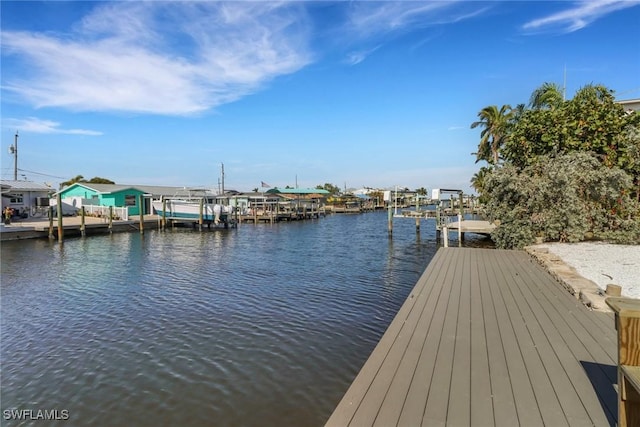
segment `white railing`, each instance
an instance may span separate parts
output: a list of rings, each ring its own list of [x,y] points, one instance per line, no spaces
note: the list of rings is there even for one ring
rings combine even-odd
[[[128,220],[128,208],[124,207],[114,207],[91,205],[83,205],[85,210],[85,214],[90,216],[94,216],[103,218],[108,219],[110,214],[110,209],[114,210],[113,211],[113,219]]]

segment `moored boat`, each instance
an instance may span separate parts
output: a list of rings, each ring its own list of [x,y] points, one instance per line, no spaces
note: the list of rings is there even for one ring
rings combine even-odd
[[[157,215],[169,219],[198,220],[202,219],[204,222],[215,223],[216,225],[220,223],[228,223],[233,210],[232,206],[224,205],[222,200],[206,195],[194,195],[192,192],[187,196],[166,197],[160,200],[153,201],[152,205]]]

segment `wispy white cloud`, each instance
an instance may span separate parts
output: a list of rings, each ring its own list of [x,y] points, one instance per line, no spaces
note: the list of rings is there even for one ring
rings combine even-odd
[[[387,2],[371,1],[358,1],[350,3],[346,19],[341,31],[346,34],[345,39],[357,42],[379,40],[418,29],[455,23],[483,14],[489,8],[485,5],[473,2],[455,0],[453,1],[391,1]],[[381,46],[379,43],[375,48],[354,50],[348,54],[346,62],[353,65],[361,62]],[[431,36],[422,40],[419,44],[424,44],[435,37]]]
[[[380,47],[380,45],[371,48],[363,50],[353,51],[347,54],[346,63],[350,65],[354,65],[358,64],[362,62]]]
[[[312,60],[307,47],[308,30],[304,8],[295,3],[259,2],[118,2],[111,4],[100,4],[74,28],[74,33],[64,34],[3,31],[2,36],[3,55],[15,55],[29,73],[5,78],[3,89],[39,107],[60,107],[81,111],[120,111],[174,115],[186,115],[204,111],[254,92],[275,77],[299,70]]]
[[[638,6],[640,2],[639,0],[587,0],[572,3],[572,7],[568,9],[540,18],[529,21],[522,26],[523,31],[535,33],[538,32],[551,32],[570,33],[582,29],[602,17],[613,12],[631,7]]]
[[[21,119],[7,118],[3,119],[3,127],[23,132],[46,134],[66,134],[75,135],[98,136],[103,135],[103,132],[83,129],[65,129],[60,127],[61,123],[53,121],[41,119],[34,117],[29,117],[25,119]]]

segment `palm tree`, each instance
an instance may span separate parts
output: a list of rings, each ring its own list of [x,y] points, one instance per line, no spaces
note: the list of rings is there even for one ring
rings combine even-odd
[[[485,185],[487,176],[493,171],[491,167],[482,166],[478,172],[474,174],[470,182],[473,188],[477,191],[480,196],[482,196],[485,190]]]
[[[560,107],[564,101],[564,91],[558,84],[546,82],[533,92],[530,99],[530,107],[535,110],[546,109],[554,109]]]
[[[478,126],[482,126],[481,138],[476,155],[476,162],[484,160],[493,165],[497,165],[499,160],[499,153],[501,148],[505,141],[508,127],[510,122],[512,108],[508,105],[503,105],[499,110],[497,106],[494,105],[483,108],[478,114],[480,120],[471,124],[472,129]]]

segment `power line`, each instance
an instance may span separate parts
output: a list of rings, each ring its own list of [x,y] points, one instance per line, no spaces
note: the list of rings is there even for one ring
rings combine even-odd
[[[18,171],[36,175],[43,176],[51,178],[62,179],[66,181],[67,177],[62,177],[43,173],[22,169],[19,168]],[[4,172],[9,170],[11,168],[1,168],[3,169],[2,174],[4,175],[10,173],[8,172]]]

